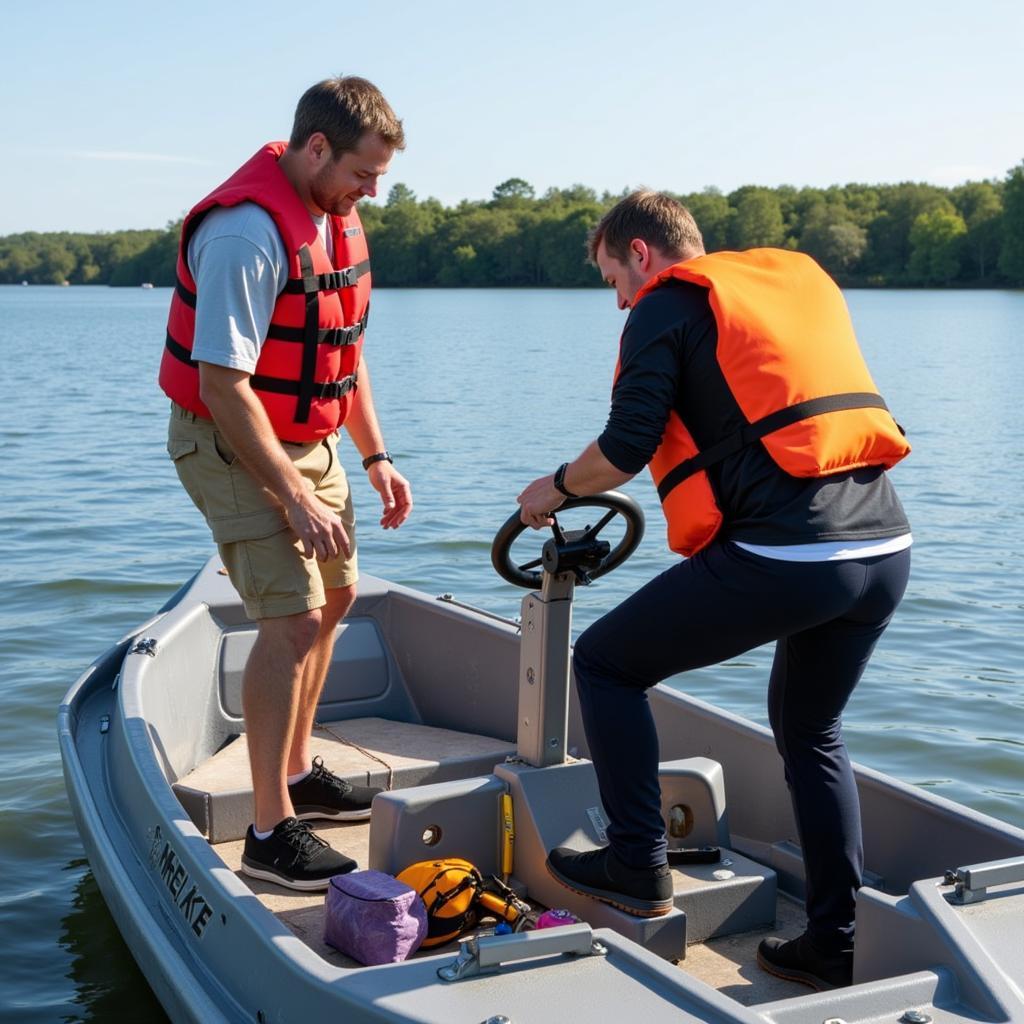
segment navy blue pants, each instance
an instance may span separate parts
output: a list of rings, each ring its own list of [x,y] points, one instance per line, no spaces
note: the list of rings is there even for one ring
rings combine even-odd
[[[769,718],[789,786],[805,863],[809,935],[825,953],[849,948],[853,936],[855,894],[860,885],[863,862],[859,801],[841,730],[841,713],[902,596],[909,576],[910,550],[869,559],[808,563],[790,562],[756,556],[728,542],[719,542],[665,571],[583,632],[574,646],[574,669],[586,735],[609,821],[609,842],[622,861],[639,868],[665,861],[666,839],[660,806],[658,741],[646,689],[674,674],[724,661],[770,641],[777,641],[768,688]]]

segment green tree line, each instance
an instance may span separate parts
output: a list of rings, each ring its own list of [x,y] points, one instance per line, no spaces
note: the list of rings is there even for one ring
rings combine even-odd
[[[918,183],[883,185],[851,184],[821,188],[744,186],[726,195],[714,188],[677,197],[691,209],[703,233],[708,251],[774,245],[809,253],[846,286],[1024,286],[1024,160],[1000,180],[970,182],[950,188]],[[499,286],[577,287],[600,285],[597,273],[585,262],[583,242],[588,231],[621,195],[600,194],[583,185],[550,189],[539,197],[527,181],[512,177],[496,187],[490,200],[461,202],[447,207],[431,197],[421,201],[404,183],[392,186],[385,202],[361,205],[361,215],[370,241],[375,283],[384,286]],[[101,233],[26,233],[0,237],[0,283],[55,284],[172,285],[180,220],[160,230]]]

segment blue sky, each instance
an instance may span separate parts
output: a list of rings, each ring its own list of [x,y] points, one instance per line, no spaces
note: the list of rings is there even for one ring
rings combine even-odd
[[[497,182],[522,176],[538,190],[577,183],[614,191],[639,184],[682,191],[753,184],[927,181],[945,185],[1003,174],[1024,157],[1024,3],[982,0],[967,4],[861,0],[856,4],[732,2],[705,8],[685,1],[458,3],[287,4],[279,2],[73,3],[4,1],[1,12],[0,115],[8,158],[0,166],[0,232],[160,227],[177,217],[265,141],[288,136],[295,102],[309,84],[339,72],[361,74],[379,84],[406,125],[408,148],[395,158],[381,196],[397,180],[446,203],[488,197]]]

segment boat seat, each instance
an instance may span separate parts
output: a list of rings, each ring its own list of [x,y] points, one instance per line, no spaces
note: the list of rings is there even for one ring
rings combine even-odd
[[[516,751],[513,743],[500,739],[410,723],[370,717],[316,724],[312,736],[312,755],[322,757],[326,766],[351,784],[396,789],[485,775]],[[198,829],[213,843],[241,839],[253,817],[253,797],[246,736],[241,734],[172,785],[175,794]]]

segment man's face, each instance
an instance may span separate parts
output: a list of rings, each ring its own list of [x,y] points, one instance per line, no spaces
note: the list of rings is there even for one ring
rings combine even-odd
[[[603,238],[598,244],[595,255],[596,262],[605,282],[616,290],[618,309],[629,309],[634,296],[647,280],[647,276],[640,269],[640,260],[632,258],[634,254],[630,252],[626,262],[622,262],[608,254]]]
[[[356,149],[335,159],[327,146],[322,165],[310,181],[309,191],[312,202],[323,212],[339,216],[347,216],[363,196],[373,197],[377,194],[378,180],[387,170],[394,150],[375,133],[362,136]]]

